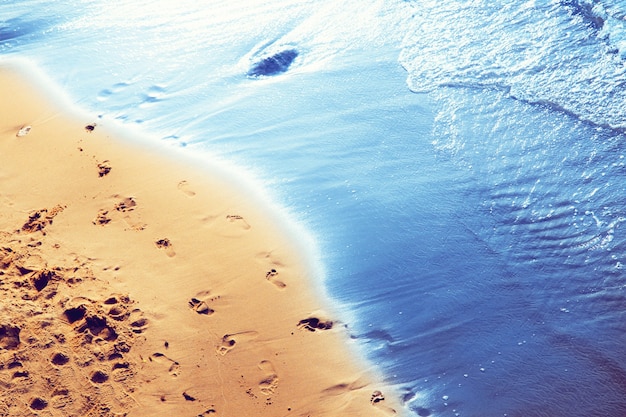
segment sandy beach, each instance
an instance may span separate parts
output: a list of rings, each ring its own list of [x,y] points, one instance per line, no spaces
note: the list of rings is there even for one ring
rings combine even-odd
[[[400,411],[393,394],[351,346],[347,329],[312,288],[313,278],[296,248],[274,220],[240,189],[181,156],[167,156],[160,147],[118,137],[120,133],[99,120],[78,115],[41,91],[42,80],[31,80],[17,66],[0,65],[0,342],[0,416],[385,416]]]

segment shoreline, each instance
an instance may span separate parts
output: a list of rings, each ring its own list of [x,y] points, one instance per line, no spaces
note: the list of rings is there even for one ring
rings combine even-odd
[[[7,394],[0,401],[0,414],[136,416],[151,415],[317,415],[392,415],[401,412],[392,388],[382,384],[374,369],[350,347],[346,328],[324,309],[322,294],[316,294],[311,270],[283,224],[238,184],[227,181],[226,173],[202,168],[187,155],[167,156],[160,145],[149,146],[103,121],[77,114],[64,101],[56,102],[53,89],[47,90],[31,71],[4,62],[0,64],[0,92],[11,99],[0,104],[0,293],[7,301],[0,310],[0,384]]]

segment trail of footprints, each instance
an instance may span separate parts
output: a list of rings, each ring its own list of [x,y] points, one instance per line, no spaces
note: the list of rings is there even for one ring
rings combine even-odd
[[[30,411],[59,410],[61,415],[113,415],[115,411],[97,401],[99,391],[114,391],[120,412],[132,406],[133,378],[138,370],[138,359],[131,354],[131,350],[148,326],[148,321],[127,296],[114,294],[101,301],[82,297],[69,298],[60,296],[57,290],[59,285],[78,286],[87,280],[91,285],[97,280],[90,271],[77,268],[48,268],[44,263],[33,269],[26,261],[35,258],[25,247],[15,248],[13,234],[0,232],[0,296],[12,285],[21,289],[18,295],[14,294],[0,316],[0,386],[4,394],[0,399],[0,415],[22,415]],[[112,207],[101,209],[93,220],[93,225],[106,226],[117,218],[122,218],[134,230],[144,230],[146,226],[130,215],[139,206],[135,198],[113,195],[116,202]],[[51,209],[43,209],[32,213],[19,232],[46,234],[45,229],[66,207],[58,205]],[[258,391],[269,400],[278,388],[279,378],[273,363],[263,359],[258,365],[264,376],[258,383]],[[241,344],[255,339],[260,335],[255,331],[243,331],[224,335],[215,348],[218,354],[225,355]],[[209,316],[216,312],[212,306],[221,296],[211,296],[208,290],[189,298],[188,307],[197,314]],[[171,377],[178,377],[182,364],[162,353],[156,351],[147,360],[164,366]],[[272,265],[265,275],[266,280],[281,290],[287,286],[279,277],[280,263],[271,259],[271,254],[263,253],[258,257]],[[312,332],[332,329],[333,323],[312,316],[297,323],[296,328]],[[172,243],[167,237],[155,241],[156,247],[171,258],[176,254]],[[226,220],[244,231],[252,228],[241,215],[231,214],[226,216]],[[113,169],[109,160],[97,163],[98,177],[106,177]],[[195,193],[186,181],[180,181],[177,188],[188,197],[194,197]],[[375,390],[370,401],[375,405],[385,400],[381,392]],[[197,401],[190,393],[182,392],[186,401]],[[96,124],[90,124],[84,128],[89,132],[94,131]],[[217,412],[212,408],[199,415],[208,415]],[[20,400],[26,396],[30,399],[26,404]]]
[[[45,410],[59,410],[63,413],[86,415],[92,413],[103,415],[113,411],[92,401],[100,392],[113,391],[120,410],[132,404],[133,378],[138,370],[138,360],[130,355],[131,348],[147,327],[148,322],[139,309],[132,308],[133,303],[126,295],[112,295],[103,300],[94,300],[83,296],[67,297],[59,295],[80,293],[79,286],[86,283],[102,285],[87,268],[48,268],[44,260],[36,255],[30,247],[15,248],[15,234],[3,232],[0,256],[0,290],[8,291],[10,284],[23,289],[22,295],[13,294],[11,308],[5,309],[6,319],[0,316],[0,385],[7,394],[16,393],[29,395],[29,402],[15,400],[10,394],[0,401],[0,416]],[[51,209],[44,209],[33,212],[17,233],[46,235],[46,229],[66,207],[59,205]],[[115,195],[117,202],[108,210],[100,210],[93,223],[104,227],[113,220],[116,213],[129,214],[139,206],[134,198]],[[225,355],[237,345],[257,338],[259,334],[253,330],[223,335],[217,350],[218,354]],[[196,314],[211,316],[215,311],[210,305],[222,298],[204,291],[189,299],[189,306]],[[278,378],[270,362],[262,361],[258,366],[268,375],[259,382],[260,393],[269,396],[276,390]],[[160,352],[155,352],[147,360],[165,365],[170,376],[178,377],[181,367],[180,363]],[[170,239],[164,238],[156,241],[154,245],[171,257],[176,256]],[[228,215],[227,220],[246,230],[251,228],[240,215]],[[279,273],[272,268],[264,277],[279,288],[287,286],[275,278]],[[102,177],[112,170],[107,160],[98,165]],[[59,290],[60,285],[76,287],[77,291]],[[195,400],[190,394],[182,393],[186,400]],[[186,189],[186,194],[191,197],[193,193]]]

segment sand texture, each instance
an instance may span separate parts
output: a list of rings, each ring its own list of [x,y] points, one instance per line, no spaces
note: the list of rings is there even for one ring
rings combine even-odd
[[[0,66],[0,340],[0,416],[385,416],[399,411],[390,389],[380,385],[362,360],[354,356],[345,327],[324,311],[323,301],[311,288],[312,277],[293,245],[273,220],[237,187],[180,156],[166,157],[163,151],[140,141],[119,140],[115,128],[72,112],[42,93],[41,81],[25,79],[18,67]]]

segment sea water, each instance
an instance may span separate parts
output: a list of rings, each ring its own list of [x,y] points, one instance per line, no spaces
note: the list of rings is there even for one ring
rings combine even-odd
[[[80,105],[103,118],[142,132],[159,141],[205,155],[207,165],[226,160],[262,185],[268,201],[275,201],[314,241],[309,252],[321,266],[314,277],[342,308],[343,319],[358,346],[401,394],[406,413],[417,416],[599,416],[626,416],[626,277],[625,273],[626,163],[626,2],[613,0],[457,1],[344,0],[190,1],[145,0],[132,2],[4,0],[0,2],[0,58],[20,57],[38,65]]]

